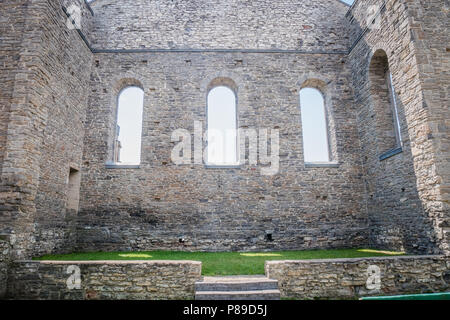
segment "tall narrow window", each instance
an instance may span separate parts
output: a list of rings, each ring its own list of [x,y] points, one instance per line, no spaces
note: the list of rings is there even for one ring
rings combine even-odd
[[[373,56],[370,65],[369,73],[370,85],[370,91],[373,110],[375,117],[375,126],[378,151],[380,155],[380,159],[384,159],[386,154],[390,154],[395,150],[402,146],[402,142],[400,126],[400,122],[398,114],[398,102],[389,67],[388,59],[386,53],[382,50],[377,50]]]
[[[229,88],[225,86],[217,86],[209,91],[207,105],[207,165],[230,166],[238,164],[237,147],[237,120],[236,97],[235,93]]]
[[[114,162],[122,164],[139,164],[141,156],[141,145],[142,125],[143,105],[144,93],[142,89],[137,87],[127,87],[119,93],[118,104],[116,134],[114,145]]]
[[[301,114],[303,138],[304,154],[304,161],[311,163],[330,162],[328,135],[328,131],[325,110],[324,100],[323,96],[319,90],[312,88],[305,88],[300,91],[300,98]]]

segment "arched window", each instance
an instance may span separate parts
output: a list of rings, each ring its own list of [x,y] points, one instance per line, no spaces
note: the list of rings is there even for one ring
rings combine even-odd
[[[238,165],[237,139],[237,115],[236,96],[233,90],[226,86],[215,86],[208,92],[207,104],[207,165],[227,166]]]
[[[300,98],[301,114],[303,138],[304,160],[307,163],[311,163],[330,162],[330,154],[328,138],[328,129],[325,110],[324,98],[321,92],[314,88],[304,88],[300,90]]]
[[[143,107],[144,93],[142,89],[138,87],[132,86],[124,89],[119,93],[117,115],[116,132],[114,144],[114,162],[121,164],[139,164],[141,155],[141,146],[142,124]]]
[[[398,102],[392,80],[392,75],[390,71],[387,55],[383,50],[377,50],[373,56],[370,65],[369,73],[370,85],[370,91],[375,117],[375,123],[377,139],[378,150],[380,154],[390,153],[391,151],[401,147],[402,143],[398,113]]]

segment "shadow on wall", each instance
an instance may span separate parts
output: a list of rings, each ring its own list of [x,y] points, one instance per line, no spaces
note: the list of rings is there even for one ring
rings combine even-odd
[[[381,7],[379,14],[371,21],[375,27],[368,28],[357,21],[357,16],[352,22],[353,33],[364,36],[352,48],[349,55],[349,62],[353,70],[352,79],[358,109],[357,113],[362,149],[362,160],[365,176],[370,235],[370,247],[422,254],[439,253],[433,228],[432,219],[426,211],[417,189],[417,178],[412,157],[409,127],[414,120],[411,113],[406,114],[405,109],[412,108],[411,94],[406,83],[407,79],[402,76],[400,68],[403,63],[407,63],[404,58],[397,56],[401,50],[386,47],[385,40],[393,36],[401,36],[386,30],[386,8]],[[362,14],[354,9],[350,18]],[[408,88],[399,92],[396,88]],[[392,41],[389,43],[399,43],[399,41]]]

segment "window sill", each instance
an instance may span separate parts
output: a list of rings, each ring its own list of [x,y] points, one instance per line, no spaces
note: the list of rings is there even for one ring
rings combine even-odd
[[[386,152],[379,156],[379,160],[382,161],[392,157],[403,152],[403,151],[402,147],[399,147]]]
[[[336,168],[340,167],[340,164],[337,162],[305,162],[305,168]]]
[[[206,164],[203,166],[207,169],[241,169],[242,167],[242,165],[210,165]]]
[[[140,164],[124,164],[112,163],[108,163],[105,165],[106,169],[140,169]]]

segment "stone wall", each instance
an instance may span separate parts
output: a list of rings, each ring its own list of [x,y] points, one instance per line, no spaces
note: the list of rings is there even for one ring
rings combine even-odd
[[[91,33],[93,28],[94,18],[94,12],[86,0],[60,0],[60,4],[63,8],[63,10],[73,18],[75,18],[71,20],[76,23],[76,27],[82,27],[79,30],[85,41],[90,44],[92,41]],[[77,13],[81,13],[79,21],[77,18]]]
[[[265,267],[268,278],[278,280],[280,290],[283,297],[302,299],[354,299],[365,296],[391,295],[438,292],[448,291],[450,287],[450,258],[445,256],[407,256],[403,257],[390,257],[320,260],[276,261],[267,261]],[[381,282],[376,282],[375,277],[378,270]],[[375,287],[379,283],[379,288]]]
[[[173,1],[147,0],[123,0],[119,1],[95,0],[90,4],[95,13],[93,33],[93,47],[97,49],[267,49],[280,49],[299,50],[311,52],[324,51],[346,52],[349,44],[349,39],[344,16],[349,7],[337,0],[324,0],[306,1],[302,0],[286,1],[261,0],[255,1],[229,0],[177,0]]]
[[[301,249],[372,246],[421,253],[449,252],[449,185],[448,62],[448,5],[436,0],[357,0],[350,10],[338,0],[302,1],[143,1],[92,1],[91,7],[82,0],[8,0],[1,2],[0,54],[0,233],[10,234],[14,257],[24,258],[45,253],[72,251],[76,241],[78,251],[155,249],[214,250]],[[172,131],[179,128],[193,130],[194,120],[205,121],[207,87],[216,78],[229,78],[237,84],[239,127],[280,129],[281,153],[280,173],[274,176],[261,176],[260,167],[245,165],[237,169],[208,169],[201,165],[175,166],[170,160]],[[376,111],[373,107],[368,70],[372,55],[381,48],[386,53],[398,99],[403,151],[381,161]],[[132,169],[106,167],[111,158],[118,92],[129,84],[142,86],[145,93],[141,167]],[[333,163],[319,168],[304,164],[298,91],[304,85],[317,85],[325,96]],[[82,171],[80,212],[67,210],[69,171]],[[80,30],[68,29],[66,11],[71,5],[79,6],[82,14]],[[377,11],[374,25],[367,15],[372,4]],[[272,233],[273,242],[265,236]]]
[[[33,214],[33,194],[36,188],[36,179],[34,174],[25,168],[36,165],[33,154],[26,155],[27,151],[35,151],[29,148],[25,151],[22,135],[28,135],[30,131],[30,123],[37,125],[41,122],[39,109],[34,110],[36,121],[32,122],[30,112],[30,104],[27,100],[28,89],[35,78],[33,71],[28,69],[34,57],[31,47],[26,49],[25,42],[30,42],[35,35],[35,29],[29,15],[34,6],[29,6],[28,1],[17,1],[10,0],[1,2],[0,7],[2,13],[0,54],[0,74],[2,85],[0,89],[0,158],[1,162],[0,197],[0,233],[18,235],[19,239],[23,239],[21,247],[17,249],[19,255],[23,253],[25,249],[30,247],[30,240],[32,232],[32,220],[29,216]],[[28,141],[34,142],[34,137],[30,137]],[[28,158],[28,164],[24,163]]]
[[[201,262],[187,261],[92,261],[85,262],[27,261],[14,263],[10,273],[10,279],[8,287],[8,298],[18,299],[91,300],[99,299],[104,300],[171,300],[194,299],[194,285],[201,277]],[[77,274],[81,275],[79,282],[72,280],[77,278]]]
[[[9,237],[4,235],[0,235],[0,299],[4,298],[5,295],[7,290],[8,271],[10,263],[10,251],[11,247],[10,246]]]
[[[67,17],[63,10],[59,0],[40,0],[36,1],[10,1],[2,2],[2,17],[11,18],[11,23],[2,21],[2,48],[6,50],[1,72],[6,81],[5,89],[1,93],[1,98],[9,112],[0,114],[8,119],[7,135],[2,152],[5,156],[2,162],[0,208],[0,232],[11,235],[14,255],[19,258],[30,257],[34,253],[70,250],[75,238],[68,230],[74,228],[74,218],[66,213],[67,181],[70,166],[81,170],[83,123],[87,100],[86,85],[89,78],[92,53],[86,46],[77,31],[67,28]],[[76,2],[84,6],[84,11],[88,10],[84,3]]]
[[[358,247],[367,245],[367,219],[363,200],[364,188],[361,177],[360,152],[353,100],[349,85],[350,71],[345,65],[345,56],[336,54],[244,53],[149,53],[126,53],[96,54],[92,74],[90,108],[87,116],[80,209],[78,227],[78,244],[80,250],[142,250],[146,249],[223,250],[290,249]],[[261,175],[261,166],[244,165],[233,169],[211,169],[201,165],[176,165],[170,160],[174,144],[171,140],[172,131],[184,128],[194,133],[194,121],[201,121],[205,130],[207,88],[213,80],[220,77],[232,79],[237,85],[239,128],[262,129],[280,129],[280,172],[272,176]],[[299,89],[313,79],[319,79],[330,115],[330,137],[334,144],[336,166],[307,167],[304,162],[299,100]],[[141,85],[145,93],[141,164],[139,168],[112,168],[105,165],[111,158],[115,125],[118,91],[131,83]],[[272,233],[273,242],[266,240],[266,231]],[[178,242],[180,238],[187,240],[183,245]]]
[[[420,253],[436,253],[442,245],[442,238],[436,228],[436,213],[438,196],[434,190],[439,186],[439,179],[432,167],[435,152],[432,148],[432,136],[427,128],[428,110],[423,102],[419,69],[420,61],[417,61],[415,46],[417,37],[413,35],[411,29],[414,25],[405,1],[395,0],[382,1],[371,0],[369,1],[357,1],[347,16],[357,39],[348,56],[349,65],[353,71],[352,83],[355,90],[355,102],[358,112],[357,116],[362,149],[362,158],[365,174],[366,194],[370,231],[369,237],[371,246]],[[385,151],[377,139],[379,111],[375,108],[374,97],[371,91],[370,70],[369,66],[373,56],[379,50],[383,50],[387,57],[397,98],[399,119],[403,144],[401,152],[381,161],[380,157]],[[369,8],[374,8],[376,14],[369,19]],[[385,108],[391,108],[386,103]]]
[[[25,26],[26,8],[26,1],[11,0],[0,2],[0,9],[2,13],[0,28],[0,81],[2,84],[0,87],[0,173],[3,165],[3,159],[6,145],[8,124],[9,120],[9,111],[12,101],[15,79],[18,67],[18,60],[23,31]]]
[[[67,252],[71,251],[76,240],[75,229],[77,210],[68,210],[69,185],[68,181],[70,169],[82,171],[82,164],[84,129],[84,122],[86,115],[92,54],[80,37],[77,31],[68,29],[66,25],[67,19],[57,0],[49,9],[56,12],[48,17],[54,23],[46,23],[43,40],[46,49],[42,53],[41,58],[46,67],[46,74],[47,80],[46,93],[47,97],[46,106],[49,116],[46,122],[41,148],[39,188],[36,196],[35,237],[36,235],[35,255],[53,252]],[[87,20],[91,13],[86,9],[81,21]],[[73,1],[77,5],[85,5],[83,1]]]
[[[449,30],[450,26],[450,5],[448,1],[432,0],[417,0],[408,3],[408,12],[415,55],[418,66],[420,85],[423,93],[422,98],[423,107],[426,112],[426,122],[421,118],[417,118],[415,124],[417,128],[416,142],[413,149],[421,197],[432,221],[441,249],[450,255],[450,109],[449,105],[450,91],[450,50],[449,46],[450,40]],[[427,132],[426,139],[419,133],[423,131]]]

